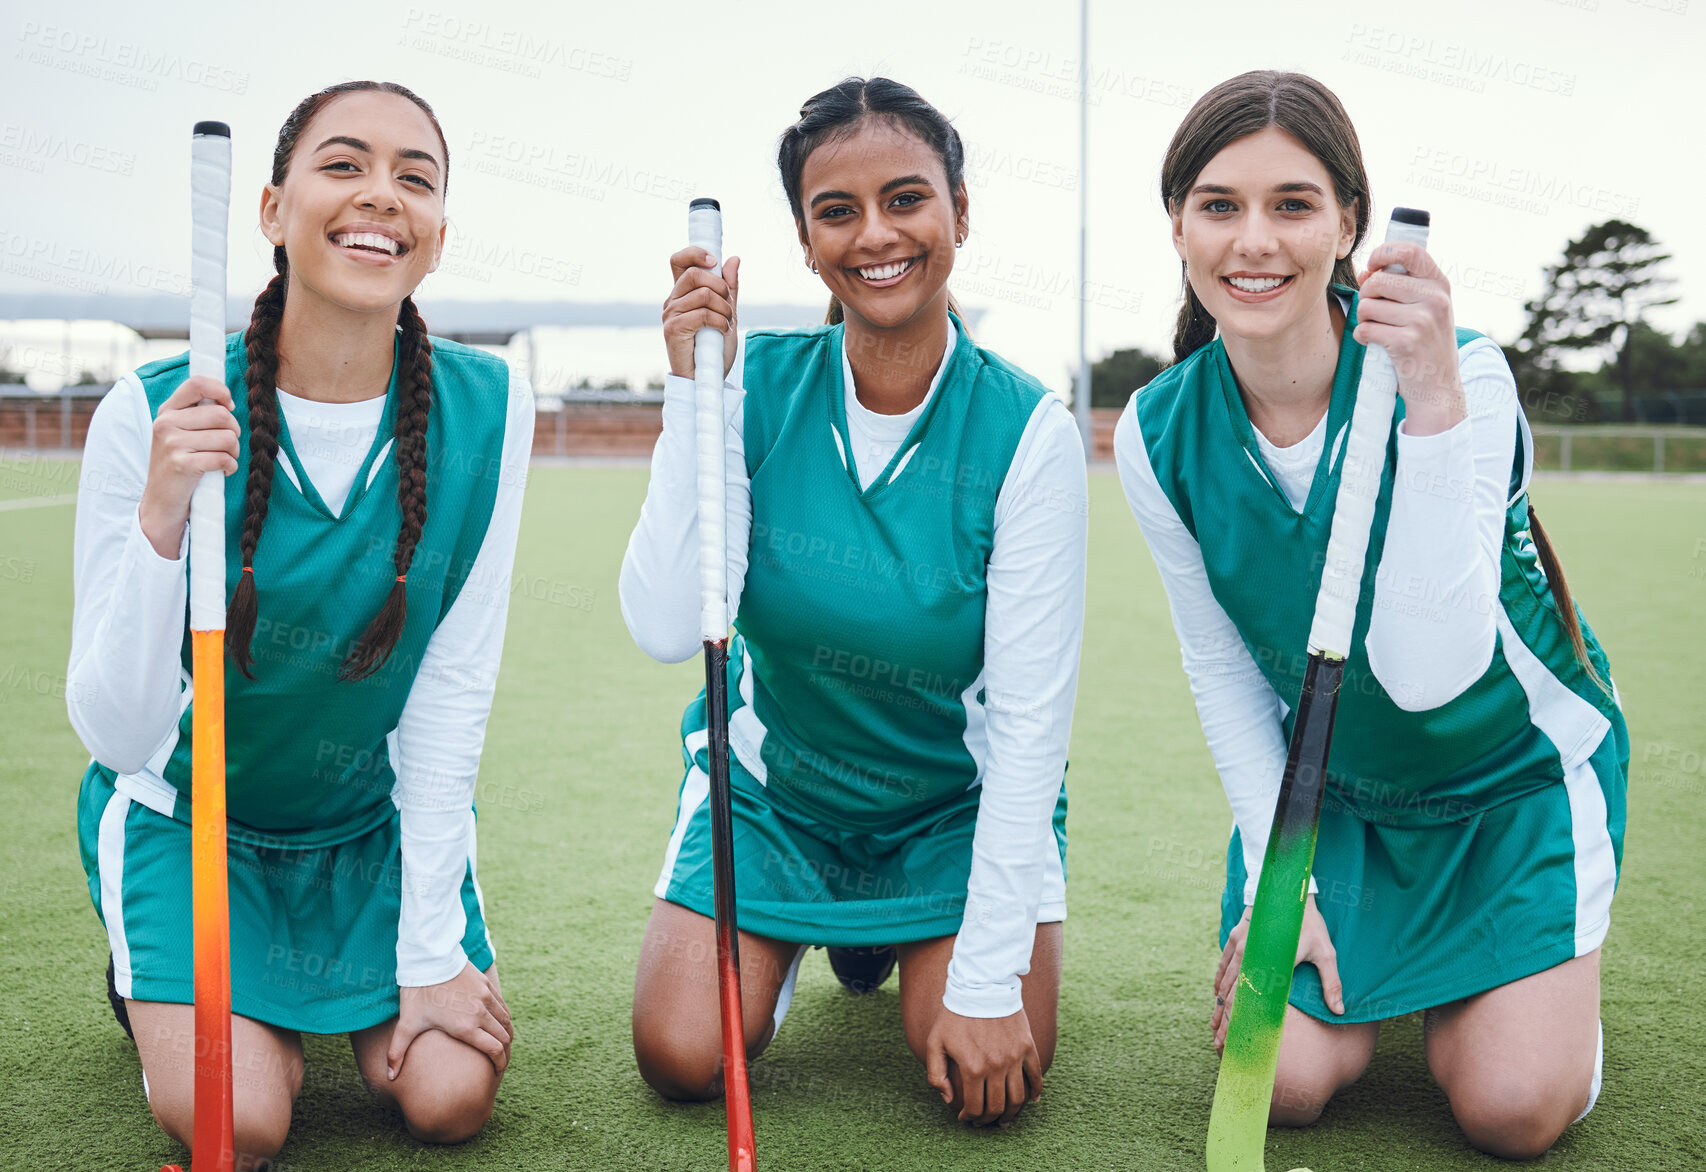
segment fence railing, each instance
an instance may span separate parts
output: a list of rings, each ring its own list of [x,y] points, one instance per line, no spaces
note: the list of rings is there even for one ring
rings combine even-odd
[[[17,384],[2,384],[0,388],[0,447],[49,448],[73,449],[81,447],[86,436],[89,420],[100,400],[109,388],[105,384],[66,389],[56,393],[40,393]]]
[[[1616,471],[1661,473],[1706,473],[1706,427],[1675,425],[1594,425],[1535,425],[1536,468],[1543,471]],[[648,455],[661,425],[658,392],[581,391],[541,396],[534,453],[561,455]],[[19,386],[0,385],[0,448],[81,448],[91,416],[107,388],[103,386],[67,388],[57,393],[38,393]],[[1094,456],[1111,459],[1113,431],[1121,411],[1115,409],[1093,410]]]
[[[1706,472],[1706,428],[1677,425],[1574,425],[1570,426],[1533,426],[1536,443],[1536,469],[1549,471],[1646,471],[1656,473]]]

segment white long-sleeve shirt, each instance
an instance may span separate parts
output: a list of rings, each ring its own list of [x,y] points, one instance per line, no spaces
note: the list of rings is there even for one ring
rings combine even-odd
[[[1080,436],[1063,402],[1051,396],[1038,406],[1022,435],[996,502],[985,624],[985,672],[988,740],[965,912],[948,971],[944,1006],[969,1017],[1006,1017],[1022,1008],[1019,977],[1028,971],[1047,853],[1056,849],[1051,826],[1069,741],[1082,631],[1088,509],[1084,458]],[[638,645],[656,660],[679,663],[700,650],[693,381],[673,376],[666,380],[663,432],[653,452],[649,490],[623,562],[620,587],[621,610]],[[737,612],[747,564],[753,509],[744,450],[743,345],[725,386],[729,613]],[[843,356],[842,382],[855,472],[866,487],[887,465],[934,394],[953,352],[957,334],[951,327],[947,348],[923,404],[905,416],[883,416],[859,404],[850,364]],[[731,746],[748,770],[763,771],[731,738]]]
[[[104,397],[92,419],[84,451],[74,539],[74,618],[66,692],[70,721],[95,760],[118,772],[120,789],[157,808],[176,792],[162,775],[191,695],[180,657],[187,595],[187,524],[174,558],[161,557],[142,530],[138,509],[148,470],[153,421],[141,383],[129,374]],[[455,977],[467,961],[460,945],[467,926],[459,890],[475,848],[472,802],[505,630],[511,575],[534,423],[533,397],[526,382],[512,375],[500,472],[489,526],[464,588],[430,639],[395,731],[388,737],[400,821],[403,890],[397,947],[399,985],[430,986]],[[382,422],[384,397],[346,404],[312,401],[279,391],[280,409],[308,478],[332,511],[339,512]],[[274,475],[295,478],[289,462],[280,458]]]
[[[1513,376],[1497,345],[1482,337],[1459,349],[1459,368],[1468,403],[1468,418],[1436,436],[1413,436],[1400,427],[1395,483],[1366,645],[1374,676],[1400,706],[1415,712],[1438,707],[1457,697],[1485,672],[1494,651],[1503,533],[1521,417]],[[1138,391],[1120,418],[1114,448],[1122,486],[1162,578],[1202,727],[1240,832],[1246,870],[1245,904],[1253,903],[1288,748],[1281,724],[1286,707],[1264,677],[1210,587],[1199,546],[1159,486],[1135,414]],[[1261,455],[1294,509],[1302,509],[1326,439],[1324,417],[1306,438],[1287,448],[1276,447],[1256,430]]]

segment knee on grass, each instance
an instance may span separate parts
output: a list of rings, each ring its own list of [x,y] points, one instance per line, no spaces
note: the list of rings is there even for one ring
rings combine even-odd
[[[1306,1127],[1315,1123],[1338,1088],[1337,1080],[1324,1074],[1288,1073],[1282,1071],[1276,1079],[1270,1106],[1269,1120],[1272,1125],[1291,1127]]]
[[[1534,1159],[1544,1154],[1587,1103],[1587,1085],[1573,1085],[1573,1080],[1504,1078],[1495,1076],[1472,1080],[1469,1086],[1454,1088],[1450,1096],[1453,1114],[1470,1143],[1484,1152],[1507,1159]]]
[[[264,1172],[285,1142],[290,1124],[290,1114],[287,1108],[284,1112],[237,1113],[234,1118],[234,1146],[236,1153],[234,1165],[238,1172]],[[187,1104],[178,1110],[151,1103],[151,1108],[156,1122],[167,1135],[187,1147],[192,1147],[193,1131],[193,1111]]]
[[[697,1102],[719,1098],[723,1093],[723,1058],[719,1035],[687,1042],[680,1036],[661,1031],[644,1029],[636,1024],[634,1042],[636,1061],[642,1078],[664,1098],[678,1101]],[[756,1043],[749,1037],[747,1052],[749,1060],[757,1055],[767,1040],[768,1026],[766,1022],[766,1029]]]
[[[633,1022],[633,1044],[637,1066],[644,1081],[666,1099],[693,1102],[715,1099],[723,1095],[723,1060],[720,1031],[689,1028],[685,1022],[670,1019],[666,1014],[636,1013]],[[744,1020],[747,1060],[752,1061],[768,1046],[773,1034],[773,1021],[769,1018],[755,1021],[750,1015]]]
[[[417,1101],[399,1102],[408,1133],[420,1142],[443,1145],[461,1143],[471,1138],[481,1130],[492,1114],[495,1098],[493,1094],[446,1089],[424,1096],[418,1096]]]
[[[720,1054],[710,1057],[695,1055],[649,1053],[636,1048],[636,1058],[640,1073],[645,1082],[666,1099],[687,1102],[707,1101],[720,1097],[723,1092]]]

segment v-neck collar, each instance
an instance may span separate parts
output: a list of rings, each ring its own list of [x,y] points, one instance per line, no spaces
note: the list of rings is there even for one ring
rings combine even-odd
[[[956,336],[954,348],[947,356],[928,402],[886,465],[865,489],[860,487],[845,405],[845,369],[843,357],[845,323],[840,323],[831,331],[830,364],[835,377],[826,381],[830,419],[846,476],[860,500],[869,501],[887,487],[896,478],[899,468],[910,459],[912,451],[922,440],[923,434],[943,397],[943,393],[972,346],[968,334],[958,316],[949,314]]]
[[[351,515],[367,491],[375,462],[394,438],[398,373],[400,361],[400,334],[394,346],[393,368],[386,393],[384,411],[366,456],[345,497],[341,511],[334,513],[327,505],[310,478],[294,447],[284,410],[278,408],[278,440],[280,450],[288,460],[296,476],[285,478],[292,480],[306,502],[331,521],[340,521]]]
[[[1293,507],[1277,477],[1263,457],[1221,338],[1212,341],[1213,360],[1233,431],[1248,456],[1252,473],[1260,476],[1279,499],[1285,509],[1294,516],[1309,516],[1329,495],[1335,467],[1343,450],[1342,433],[1350,422],[1365,349],[1352,337],[1356,322],[1357,294],[1348,287],[1333,285],[1328,291],[1347,294],[1349,301],[1327,412],[1322,448],[1302,510]]]

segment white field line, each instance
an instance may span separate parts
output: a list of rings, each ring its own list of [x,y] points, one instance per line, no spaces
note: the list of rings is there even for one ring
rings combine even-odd
[[[54,495],[6,500],[0,501],[0,511],[9,511],[57,506],[73,503],[77,500],[77,493],[65,493]]]

